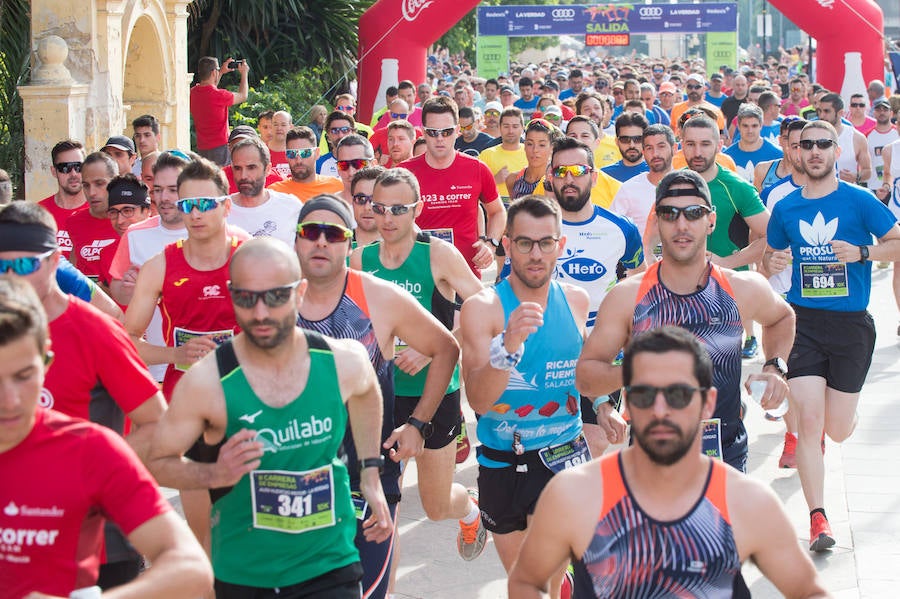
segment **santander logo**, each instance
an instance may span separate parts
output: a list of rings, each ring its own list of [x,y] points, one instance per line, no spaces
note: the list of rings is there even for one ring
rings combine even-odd
[[[415,21],[420,14],[429,6],[433,3],[433,0],[402,0],[401,8],[404,19],[410,22]]]

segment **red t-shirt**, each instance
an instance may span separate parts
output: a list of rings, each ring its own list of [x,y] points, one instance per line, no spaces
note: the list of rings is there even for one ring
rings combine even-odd
[[[178,347],[191,338],[202,335],[212,335],[216,343],[223,343],[239,331],[227,287],[227,283],[230,278],[228,270],[230,259],[221,267],[215,270],[205,271],[194,269],[185,259],[182,240],[165,246],[165,273],[159,306],[163,321],[163,336],[167,347]],[[169,364],[163,382],[163,393],[168,402],[176,383],[187,369],[186,365]],[[232,236],[231,243],[231,255],[242,242]]]
[[[290,165],[285,151],[278,151],[270,149],[270,169],[278,174],[283,179],[289,178],[291,175]]]
[[[190,112],[193,118],[198,149],[203,150],[215,149],[228,143],[228,110],[234,100],[234,93],[213,85],[196,85],[190,89]]]
[[[232,165],[231,164],[221,168],[225,174],[229,184],[229,193],[233,194],[239,192],[234,177]],[[269,171],[266,176],[265,187],[283,180],[285,179],[278,173],[273,170],[270,165]]]
[[[150,474],[122,439],[105,428],[37,407],[34,428],[20,444],[0,454],[0,480],[3,486],[3,497],[0,509],[0,596],[18,599],[35,590],[53,596],[68,596],[73,590],[95,585],[102,553],[104,516],[115,522],[126,535],[150,520],[171,510]]]
[[[480,276],[480,270],[474,266],[472,260],[476,251],[472,246],[478,239],[479,202],[489,203],[498,200],[497,188],[490,169],[477,159],[458,152],[450,167],[438,170],[427,164],[424,154],[400,164],[415,174],[420,185],[424,209],[416,221],[420,228],[453,243],[466,259],[474,273]]]
[[[116,242],[119,236],[112,227],[111,222],[108,218],[96,218],[87,210],[76,213],[66,221],[73,248],[72,253],[72,261],[78,270],[95,281],[99,280],[101,275],[100,256],[102,250]]]
[[[57,242],[61,252],[64,257],[69,258],[72,250],[72,244],[66,224],[69,217],[88,208],[87,200],[77,207],[72,209],[61,208],[56,202],[54,194],[37,203],[50,212],[54,218],[58,230],[57,235]]]
[[[109,420],[105,396],[96,392],[98,387],[105,389],[122,413],[128,414],[158,392],[158,388],[121,323],[81,300],[69,295],[69,304],[64,313],[49,323],[51,345],[55,358],[47,373],[41,398],[41,406],[54,409],[65,414],[103,424],[122,433],[121,419]]]

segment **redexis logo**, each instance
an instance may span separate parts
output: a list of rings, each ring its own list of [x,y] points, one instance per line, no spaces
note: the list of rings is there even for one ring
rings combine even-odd
[[[557,273],[558,277],[563,279],[569,277],[578,281],[585,282],[597,281],[604,277],[607,273],[607,269],[603,264],[592,258],[583,254],[583,250],[578,250],[570,255],[567,250],[567,255],[560,258],[557,264]]]
[[[834,218],[833,220],[826,222],[824,217],[821,212],[818,212],[811,223],[801,220],[799,222],[799,230],[802,237],[807,245],[800,248],[801,257],[809,257],[816,258],[833,256],[833,250],[830,244],[837,232],[839,218]]]

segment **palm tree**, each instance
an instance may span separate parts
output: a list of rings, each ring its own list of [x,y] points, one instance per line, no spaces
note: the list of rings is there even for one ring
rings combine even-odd
[[[28,0],[3,0],[0,4],[0,166],[9,172],[16,190],[21,194],[23,189],[22,180],[24,168],[24,128],[22,102],[17,90],[18,85],[25,81],[29,70],[30,42],[31,25],[30,20],[30,4]]]

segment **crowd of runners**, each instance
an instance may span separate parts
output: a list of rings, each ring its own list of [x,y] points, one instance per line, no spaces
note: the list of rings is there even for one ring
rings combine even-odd
[[[900,97],[880,80],[848,98],[810,81],[798,51],[735,69],[685,61],[626,58],[554,60],[483,78],[458,56],[432,55],[427,80],[390,86],[371,122],[359,123],[354,93],[344,93],[295,117],[282,105],[260,114],[257,127],[228,125],[229,107],[247,100],[250,63],[201,58],[190,98],[198,148],[162,149],[158,118],[145,114],[93,153],[77,140],[61,140],[51,152],[55,194],[0,205],[0,598],[51,597],[385,598],[405,590],[396,575],[404,468],[415,461],[418,493],[428,520],[458,521],[457,553],[465,562],[478,558],[490,539],[508,576],[510,597],[750,597],[740,566],[749,559],[788,597],[829,596],[773,490],[747,475],[748,437],[743,415],[751,392],[772,413],[787,401],[781,468],[796,469],[810,513],[809,552],[827,552],[836,542],[826,515],[824,438],[840,443],[854,432],[859,395],[872,360],[875,328],[868,310],[872,268],[891,268],[900,257]],[[454,482],[455,469],[475,449],[477,488]],[[184,518],[177,516],[159,488],[178,489]],[[761,369],[741,381],[742,360],[760,357]],[[238,74],[237,92],[219,86],[230,70]],[[474,434],[467,432],[464,405],[475,413]],[[900,274],[894,269],[894,290],[900,306]]]

